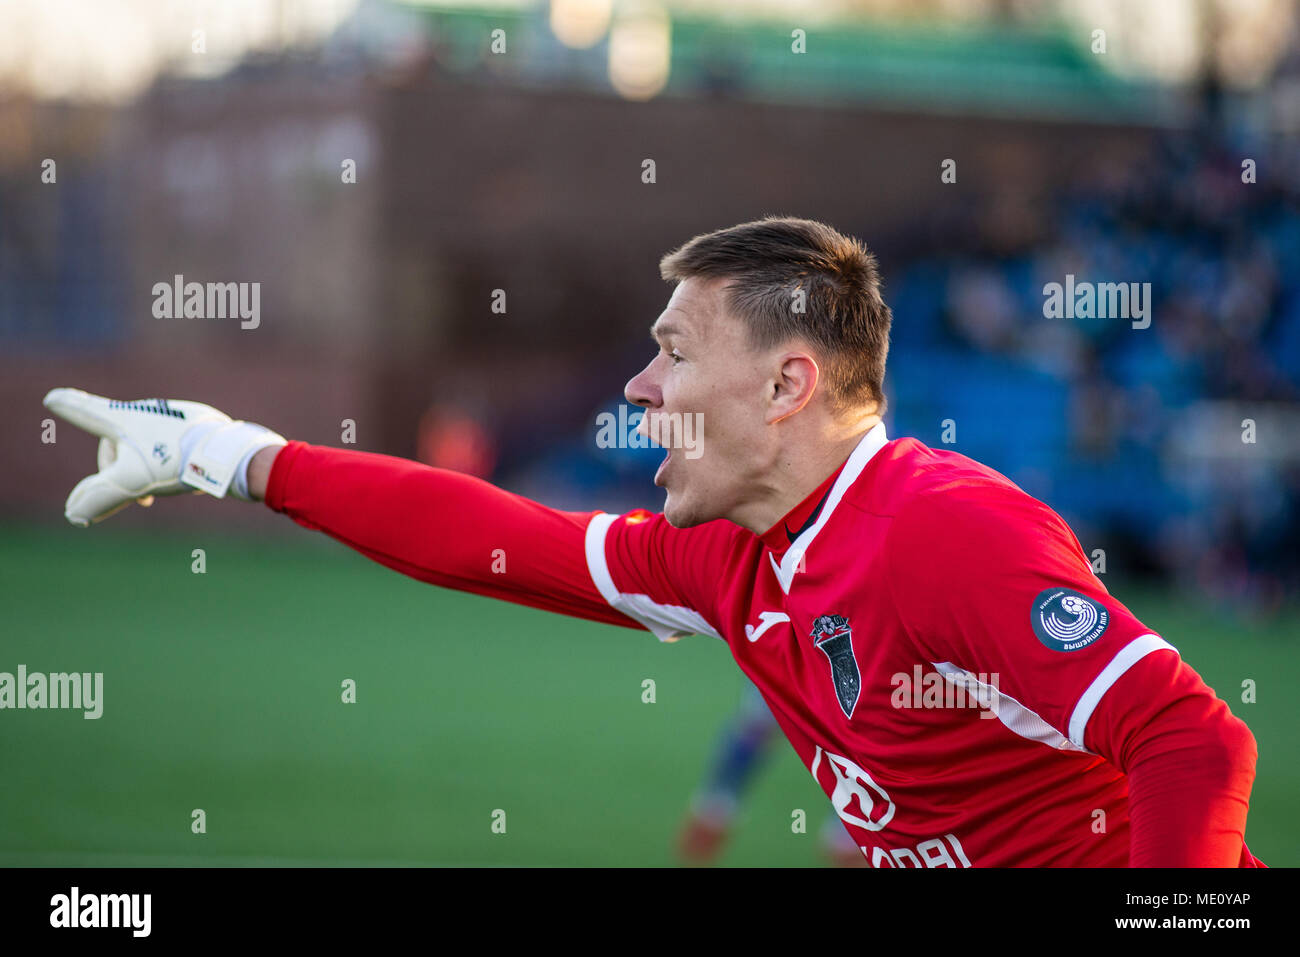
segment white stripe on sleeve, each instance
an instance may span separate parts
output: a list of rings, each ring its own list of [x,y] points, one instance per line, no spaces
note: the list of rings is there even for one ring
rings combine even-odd
[[[610,606],[638,621],[662,641],[670,641],[693,634],[707,635],[722,640],[722,636],[695,610],[682,606],[658,603],[646,594],[620,593],[615,585],[609,569],[606,552],[606,541],[609,529],[620,516],[598,512],[588,525],[585,541],[586,560],[593,582]]]
[[[1154,651],[1165,649],[1178,653],[1176,648],[1155,634],[1147,634],[1136,638],[1121,648],[1085,691],[1077,703],[1069,722],[1069,739],[1080,748],[1084,748],[1084,735],[1088,721],[1104,695],[1119,678],[1139,660]]]

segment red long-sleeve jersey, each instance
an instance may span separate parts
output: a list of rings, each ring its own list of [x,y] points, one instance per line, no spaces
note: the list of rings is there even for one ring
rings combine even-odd
[[[334,537],[382,564],[422,581],[598,621],[648,629],[665,641],[697,633],[725,640],[872,866],[1260,866],[1242,840],[1257,754],[1253,737],[1168,643],[1139,622],[1096,578],[1077,540],[1060,517],[997,473],[956,453],[933,450],[911,439],[887,441],[882,424],[867,434],[843,466],[762,537],[723,520],[678,530],[647,510],[618,515],[554,510],[470,477],[395,458],[291,442],[276,458],[265,498],[270,507]]]

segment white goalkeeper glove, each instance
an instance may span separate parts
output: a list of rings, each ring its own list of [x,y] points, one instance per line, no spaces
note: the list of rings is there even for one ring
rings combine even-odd
[[[64,513],[70,523],[83,527],[101,521],[136,501],[148,506],[156,495],[174,495],[196,490],[222,498],[229,491],[242,500],[249,500],[246,478],[248,460],[264,447],[286,445],[285,438],[259,425],[236,420],[209,406],[192,401],[153,399],[130,401],[112,400],[70,388],[56,388],[45,396],[43,404],[58,416],[100,438],[98,453],[99,471],[78,483],[67,500]]]

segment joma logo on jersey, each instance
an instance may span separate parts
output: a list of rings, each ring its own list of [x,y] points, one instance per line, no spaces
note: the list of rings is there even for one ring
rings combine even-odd
[[[840,707],[847,718],[852,718],[861,690],[860,671],[853,651],[851,628],[846,617],[838,615],[822,615],[815,620],[811,634],[814,644],[827,658],[830,664],[832,680]]]

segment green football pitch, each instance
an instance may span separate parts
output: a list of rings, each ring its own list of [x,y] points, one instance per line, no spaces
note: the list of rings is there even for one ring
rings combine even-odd
[[[743,679],[720,642],[701,637],[663,646],[647,633],[589,623],[434,588],[399,576],[318,535],[270,541],[204,533],[144,535],[136,528],[0,527],[0,672],[103,672],[103,717],[87,721],[78,710],[0,710],[0,865],[121,866],[167,864],[672,865],[675,832],[721,726],[739,702]],[[1188,600],[1110,585],[1149,626],[1163,634],[1251,727],[1262,752],[1246,841],[1271,866],[1300,863],[1300,763],[1297,759],[1300,618],[1253,624],[1222,618]],[[783,739],[777,739],[721,864],[819,866],[819,830],[829,804]],[[192,572],[194,548],[205,549],[206,573]],[[1241,703],[1242,682],[1256,683],[1257,702]],[[807,833],[791,829],[796,809],[807,811]],[[204,810],[206,833],[192,833],[193,810]],[[342,702],[346,679],[356,682],[356,703]]]

